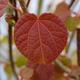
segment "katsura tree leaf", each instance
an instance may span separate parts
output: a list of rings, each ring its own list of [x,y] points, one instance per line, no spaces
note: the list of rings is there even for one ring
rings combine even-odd
[[[52,80],[53,76],[54,75],[55,75],[54,69],[55,70],[54,66],[51,64],[40,64],[36,69],[34,73],[33,78],[32,80]],[[55,79],[54,78],[54,80],[55,80]]]
[[[4,11],[4,10],[8,4],[8,0],[0,0],[0,17],[3,15]]]
[[[63,72],[64,71],[60,70],[61,69],[53,64],[41,64],[39,65],[38,65],[36,69],[35,68],[34,73],[32,77],[32,80],[65,80],[65,78],[63,74]]]
[[[80,22],[80,19],[69,17],[68,17],[65,22],[68,29],[69,30],[71,31],[75,30]]]
[[[7,77],[11,77],[13,74],[12,69],[10,64],[8,64],[4,67],[6,68],[4,69],[6,74],[9,76]]]
[[[61,61],[63,65],[68,66],[66,67],[71,67],[72,64],[70,58],[69,58],[66,56],[61,56],[57,59],[59,59],[59,61]]]
[[[27,59],[23,56],[18,56],[16,60],[16,65],[17,67],[21,67],[27,64]]]
[[[17,47],[21,52],[24,55],[31,61],[34,63],[50,63],[56,59],[60,54],[64,48],[66,44],[67,40],[67,36],[68,36],[67,30],[64,24],[58,17],[53,14],[46,13],[44,14],[40,15],[42,16],[37,16],[33,14],[26,14],[19,19],[15,26],[14,34],[15,42]]]
[[[22,67],[24,68],[20,69],[20,74],[19,75],[21,76],[21,80],[30,80],[30,79],[33,75],[33,69],[32,69],[28,67]]]
[[[80,67],[76,65],[73,65],[71,69],[71,73],[68,75],[71,76],[75,78],[77,78],[77,76],[80,80]]]
[[[62,2],[62,3],[58,5],[56,10],[55,13],[58,17],[59,16],[64,22],[66,20],[69,15],[70,17],[70,13],[71,13],[69,8],[67,4],[64,2]]]

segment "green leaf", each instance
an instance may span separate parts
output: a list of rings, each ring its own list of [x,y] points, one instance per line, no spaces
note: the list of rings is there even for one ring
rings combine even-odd
[[[80,22],[80,21],[75,19],[71,17],[68,17],[66,21],[65,20],[66,27],[67,25],[68,30],[72,31],[76,29],[76,28]]]
[[[12,69],[10,65],[11,64],[9,64],[5,66],[5,71],[8,77],[11,77],[13,74]]]
[[[8,36],[5,36],[1,39],[2,43],[7,44],[8,42]]]
[[[9,4],[6,9],[6,12],[9,14],[13,14],[14,10],[14,9],[11,4]]]
[[[59,59],[63,64],[64,65],[70,67],[72,63],[71,62],[71,61],[68,57],[64,56],[60,56]]]
[[[26,65],[26,64],[28,60],[23,56],[21,55],[17,57],[16,62],[16,66],[19,67]]]

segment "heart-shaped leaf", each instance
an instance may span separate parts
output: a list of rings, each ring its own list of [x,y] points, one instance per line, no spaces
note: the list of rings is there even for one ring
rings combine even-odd
[[[68,36],[67,30],[64,24],[58,17],[53,14],[50,14],[46,13],[42,15],[37,17],[36,15],[32,14],[26,14],[20,18],[16,25],[15,26],[14,35],[16,44],[18,48],[21,52],[24,55],[30,60],[35,63],[49,63],[56,59],[57,57],[58,56],[59,56],[61,52],[64,48],[66,44],[67,40],[67,34]]]
[[[8,0],[0,0],[0,16],[2,16],[4,12],[4,10],[8,4]]]
[[[64,73],[59,67],[54,65],[55,64],[42,64],[38,65],[36,69],[35,68],[34,73],[32,77],[32,80],[65,80],[65,78],[63,74]]]
[[[52,77],[55,75],[55,69],[54,65],[50,64],[40,64],[36,69],[34,72],[34,74],[32,78],[32,80],[56,80]]]

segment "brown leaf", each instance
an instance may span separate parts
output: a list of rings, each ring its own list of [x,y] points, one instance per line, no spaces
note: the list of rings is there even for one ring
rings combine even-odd
[[[69,8],[67,4],[63,2],[64,3],[62,3],[58,5],[56,10],[55,13],[56,15],[60,17],[64,22],[69,15],[70,17],[70,12]]]
[[[71,73],[69,75],[73,77],[80,76],[80,67],[78,66],[73,66],[71,70]]]
[[[30,80],[30,79],[33,75],[33,69],[32,69],[28,67],[25,67],[20,70],[20,75],[22,80],[24,79],[25,80]]]

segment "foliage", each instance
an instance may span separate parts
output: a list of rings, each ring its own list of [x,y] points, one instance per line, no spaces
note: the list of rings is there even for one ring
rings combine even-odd
[[[64,48],[67,41],[67,31],[64,25],[55,15],[49,14],[45,14],[41,15],[38,19],[35,15],[31,14],[27,14],[25,15],[21,18],[20,19],[17,23],[15,27],[15,32],[14,30],[15,36],[14,34],[16,44],[18,48],[22,53],[24,55],[33,62],[36,63],[50,63],[54,60],[56,59],[56,58],[61,52]],[[58,22],[58,26],[57,24]]]
[[[13,76],[13,73],[17,80],[56,80],[70,80],[74,79],[76,80],[80,80],[79,75],[80,77],[80,68],[77,64],[76,67],[75,67],[72,64],[73,61],[67,57],[67,53],[65,53],[65,45],[68,49],[70,45],[69,43],[69,46],[66,46],[68,36],[68,32],[69,31],[74,31],[80,23],[80,17],[75,16],[77,17],[74,18],[70,16],[71,12],[67,4],[63,2],[64,3],[59,4],[56,9],[55,14],[51,13],[47,13],[41,14],[41,10],[43,5],[43,0],[39,0],[38,5],[37,15],[33,14],[32,14],[28,11],[28,7],[30,2],[30,0],[9,0],[0,0],[0,18],[6,11],[6,17],[5,19],[8,24],[8,36],[4,37],[0,42],[1,44],[3,41],[4,45],[8,40],[9,46],[9,58],[10,62],[6,62],[4,69],[6,73],[9,78]],[[14,44],[15,45],[16,43],[16,46],[19,50],[22,55],[19,55],[19,52],[15,48]],[[60,54],[64,49],[64,56],[60,56]],[[17,5],[19,2],[19,7],[17,7]],[[71,43],[71,42],[72,37],[69,42]],[[67,76],[63,75],[66,74],[67,74]],[[16,51],[16,55],[14,54]],[[0,61],[2,64],[3,62]],[[67,29],[68,27],[68,31],[67,31]],[[66,23],[66,27],[65,25]],[[75,69],[73,68],[77,68]],[[50,5],[49,6],[50,8]],[[74,35],[73,36],[74,38]],[[15,43],[14,42],[15,40]],[[60,62],[57,62],[58,61]],[[19,79],[20,78],[22,79]]]

